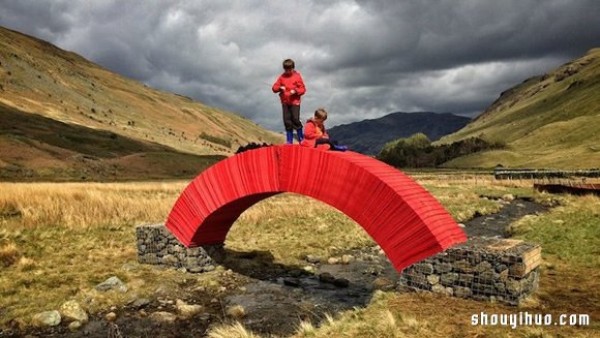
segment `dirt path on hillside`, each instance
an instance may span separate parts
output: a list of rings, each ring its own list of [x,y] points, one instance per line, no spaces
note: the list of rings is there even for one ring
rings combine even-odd
[[[243,307],[245,315],[237,318],[246,328],[260,334],[283,337],[293,334],[301,321],[309,321],[317,326],[327,315],[366,306],[376,289],[393,289],[399,276],[378,247],[370,247],[339,253],[339,257],[346,255],[351,261],[347,264],[327,264],[327,258],[313,257],[307,260],[305,266],[286,266],[274,263],[272,255],[267,252],[232,252],[224,266],[231,271],[223,275],[219,283],[226,289],[217,295],[211,295],[190,285],[189,289],[168,299],[155,299],[142,306],[132,304],[114,311],[118,318],[111,324],[105,320],[106,313],[92,315],[88,324],[78,331],[71,333],[65,325],[42,331],[17,332],[13,331],[0,331],[0,336],[13,337],[28,335],[50,337],[205,337],[208,327],[233,321],[227,314],[227,309],[235,305]],[[479,216],[465,223],[465,230],[469,236],[506,236],[506,226],[526,215],[544,212],[547,208],[530,200],[516,199],[506,205],[496,214]],[[203,304],[205,311],[186,320],[177,319],[173,324],[161,324],[150,318],[149,314],[159,311],[176,313],[175,299],[182,299],[191,304]]]

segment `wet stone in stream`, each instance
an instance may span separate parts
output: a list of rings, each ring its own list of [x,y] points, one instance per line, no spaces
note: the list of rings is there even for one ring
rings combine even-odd
[[[465,223],[465,231],[469,237],[478,236],[495,237],[506,238],[510,237],[508,231],[508,226],[513,222],[527,215],[538,214],[548,211],[548,207],[535,202],[529,199],[523,198],[517,198],[511,201],[506,201],[502,200],[499,202],[504,204],[503,208],[497,213],[489,215],[478,215]]]
[[[299,320],[309,321],[316,325],[322,321],[326,314],[332,314],[358,307],[363,307],[369,302],[376,287],[375,279],[384,277],[394,286],[399,276],[386,257],[379,253],[379,248],[375,247],[349,252],[357,259],[347,264],[314,264],[315,273],[298,276],[277,276],[261,280],[255,280],[245,286],[245,292],[231,295],[224,298],[227,306],[239,305],[245,309],[246,317],[239,319],[248,329],[259,333],[285,335],[292,334],[297,328]],[[370,268],[374,265],[380,266],[380,274],[372,274]],[[235,266],[230,266],[231,270],[236,270]]]

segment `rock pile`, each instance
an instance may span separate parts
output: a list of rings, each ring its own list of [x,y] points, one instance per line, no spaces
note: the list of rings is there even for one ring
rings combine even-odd
[[[211,271],[215,269],[216,264],[213,259],[220,257],[224,254],[222,245],[188,248],[182,245],[169,231],[163,224],[151,224],[149,225],[140,225],[136,227],[137,244],[138,252],[138,262],[146,264],[163,265],[178,268],[183,268],[187,271],[195,273]]]
[[[495,301],[515,305],[528,296],[537,289],[539,277],[539,265],[541,261],[541,247],[518,240],[482,237],[471,237],[468,242],[445,251],[413,265],[404,270],[400,277],[398,284],[400,289],[416,290],[427,290],[456,297]]]

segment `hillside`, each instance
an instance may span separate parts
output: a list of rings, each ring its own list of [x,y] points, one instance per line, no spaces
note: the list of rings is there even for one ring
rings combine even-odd
[[[459,116],[447,113],[442,114],[427,112],[410,113],[396,112],[377,119],[371,119],[333,127],[327,131],[333,139],[337,140],[342,144],[348,145],[352,150],[366,154],[373,155],[377,155],[384,145],[384,144],[395,139],[408,137],[416,133],[424,133],[431,140],[436,140],[463,127],[469,122],[469,118]]]
[[[254,141],[271,142],[282,139],[279,135],[264,129],[249,120],[229,112],[210,107],[186,97],[153,89],[143,84],[111,72],[73,53],[62,50],[44,41],[0,27],[0,102],[23,111],[37,114],[61,121],[79,124],[93,128],[107,130],[137,139],[152,141],[180,150],[198,154],[232,153],[239,145]]]
[[[479,116],[462,129],[455,133],[442,138],[438,143],[448,143],[471,137],[478,136],[492,142],[500,141],[506,143],[507,148],[459,158],[444,164],[449,167],[475,167],[490,168],[498,164],[509,167],[556,168],[561,169],[600,168],[600,95],[600,48],[594,48],[582,57],[565,64],[546,74],[528,79],[522,83],[503,92],[497,100]]]
[[[111,72],[71,52],[62,50],[44,41],[0,27],[0,111],[2,123],[0,130],[0,179],[101,179],[146,178],[191,175],[199,163],[211,162],[233,153],[239,146],[251,142],[280,142],[282,137],[261,127],[249,120],[229,112],[210,107],[186,97],[154,89],[135,81]]]
[[[24,113],[0,103],[0,180],[23,181],[35,180],[56,181],[88,180],[103,181],[189,177],[196,176],[200,171],[225,157],[221,155],[196,155],[180,152],[166,146],[150,142],[137,140],[108,131],[94,129],[78,125],[61,122],[35,114]]]

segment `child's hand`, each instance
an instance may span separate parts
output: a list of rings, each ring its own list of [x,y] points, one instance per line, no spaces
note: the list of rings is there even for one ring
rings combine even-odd
[[[290,92],[290,94],[294,95],[295,93],[296,95],[296,91],[292,89]]]
[[[285,91],[285,86],[280,86],[279,90],[280,88],[280,91]]]

